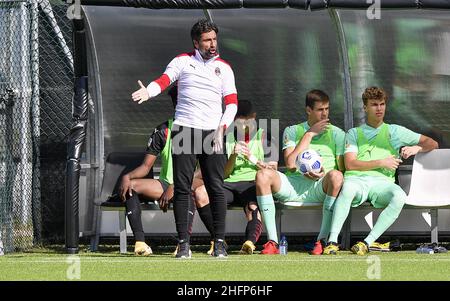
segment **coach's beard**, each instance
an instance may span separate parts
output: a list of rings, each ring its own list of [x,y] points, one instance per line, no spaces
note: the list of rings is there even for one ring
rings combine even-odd
[[[212,52],[211,49],[209,49],[205,51],[199,50],[200,53],[203,58],[203,59],[208,60],[218,55],[218,50],[216,47]]]

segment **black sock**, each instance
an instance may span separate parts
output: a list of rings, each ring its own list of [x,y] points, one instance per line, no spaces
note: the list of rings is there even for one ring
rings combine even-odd
[[[210,204],[208,204],[200,208],[197,208],[197,210],[201,220],[210,234],[213,239],[214,235],[214,229],[213,218],[211,209]]]
[[[247,222],[246,231],[246,240],[250,240],[251,241],[255,244],[258,240],[261,234],[262,230],[262,225],[261,221],[257,218],[258,213],[258,209],[254,210],[250,209],[252,213],[252,220]]]
[[[196,208],[194,201],[192,201],[190,207],[189,205],[188,215],[188,235],[191,236],[192,232],[193,225]]]
[[[145,237],[141,217],[141,207],[138,195],[134,190],[133,195],[125,202],[126,210],[126,216],[127,216],[134,235],[136,241],[145,241]]]
[[[214,238],[216,239],[220,239],[225,240],[225,226],[226,217],[227,205],[223,197],[222,199],[217,198],[212,202],[214,203],[210,203],[211,207],[212,217],[213,215],[214,233]]]

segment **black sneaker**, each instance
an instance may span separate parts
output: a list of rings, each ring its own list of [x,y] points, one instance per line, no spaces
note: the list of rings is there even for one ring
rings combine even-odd
[[[315,246],[316,240],[311,240],[313,241],[310,241],[304,244],[304,251],[309,252],[313,250]]]
[[[228,256],[227,251],[226,252],[227,246],[223,239],[216,239],[214,243],[214,247],[213,256],[219,258],[225,258]]]
[[[397,252],[402,250],[402,246],[399,240],[397,239],[395,240],[390,242],[389,249],[390,247],[390,251]]]
[[[177,248],[177,252],[175,257],[178,259],[186,259],[191,258],[192,254],[190,247],[189,241],[185,240],[180,240]]]

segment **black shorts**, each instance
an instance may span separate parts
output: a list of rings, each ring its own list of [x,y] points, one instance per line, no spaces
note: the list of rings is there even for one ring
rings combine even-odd
[[[239,182],[224,182],[224,192],[227,205],[238,205],[245,206],[251,202],[257,203],[256,196],[256,186],[255,181],[241,181]]]
[[[160,183],[162,187],[164,192],[167,190],[170,184],[167,182],[161,179],[158,179],[158,180]]]

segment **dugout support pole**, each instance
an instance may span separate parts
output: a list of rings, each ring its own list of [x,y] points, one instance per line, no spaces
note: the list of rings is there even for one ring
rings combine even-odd
[[[80,167],[80,161],[83,145],[85,141],[88,115],[88,83],[87,62],[86,39],[86,34],[83,14],[73,14],[74,70],[74,95],[72,103],[72,126],[69,135],[67,146],[66,176],[65,197],[65,245],[68,254],[77,254],[79,250],[79,189]]]

